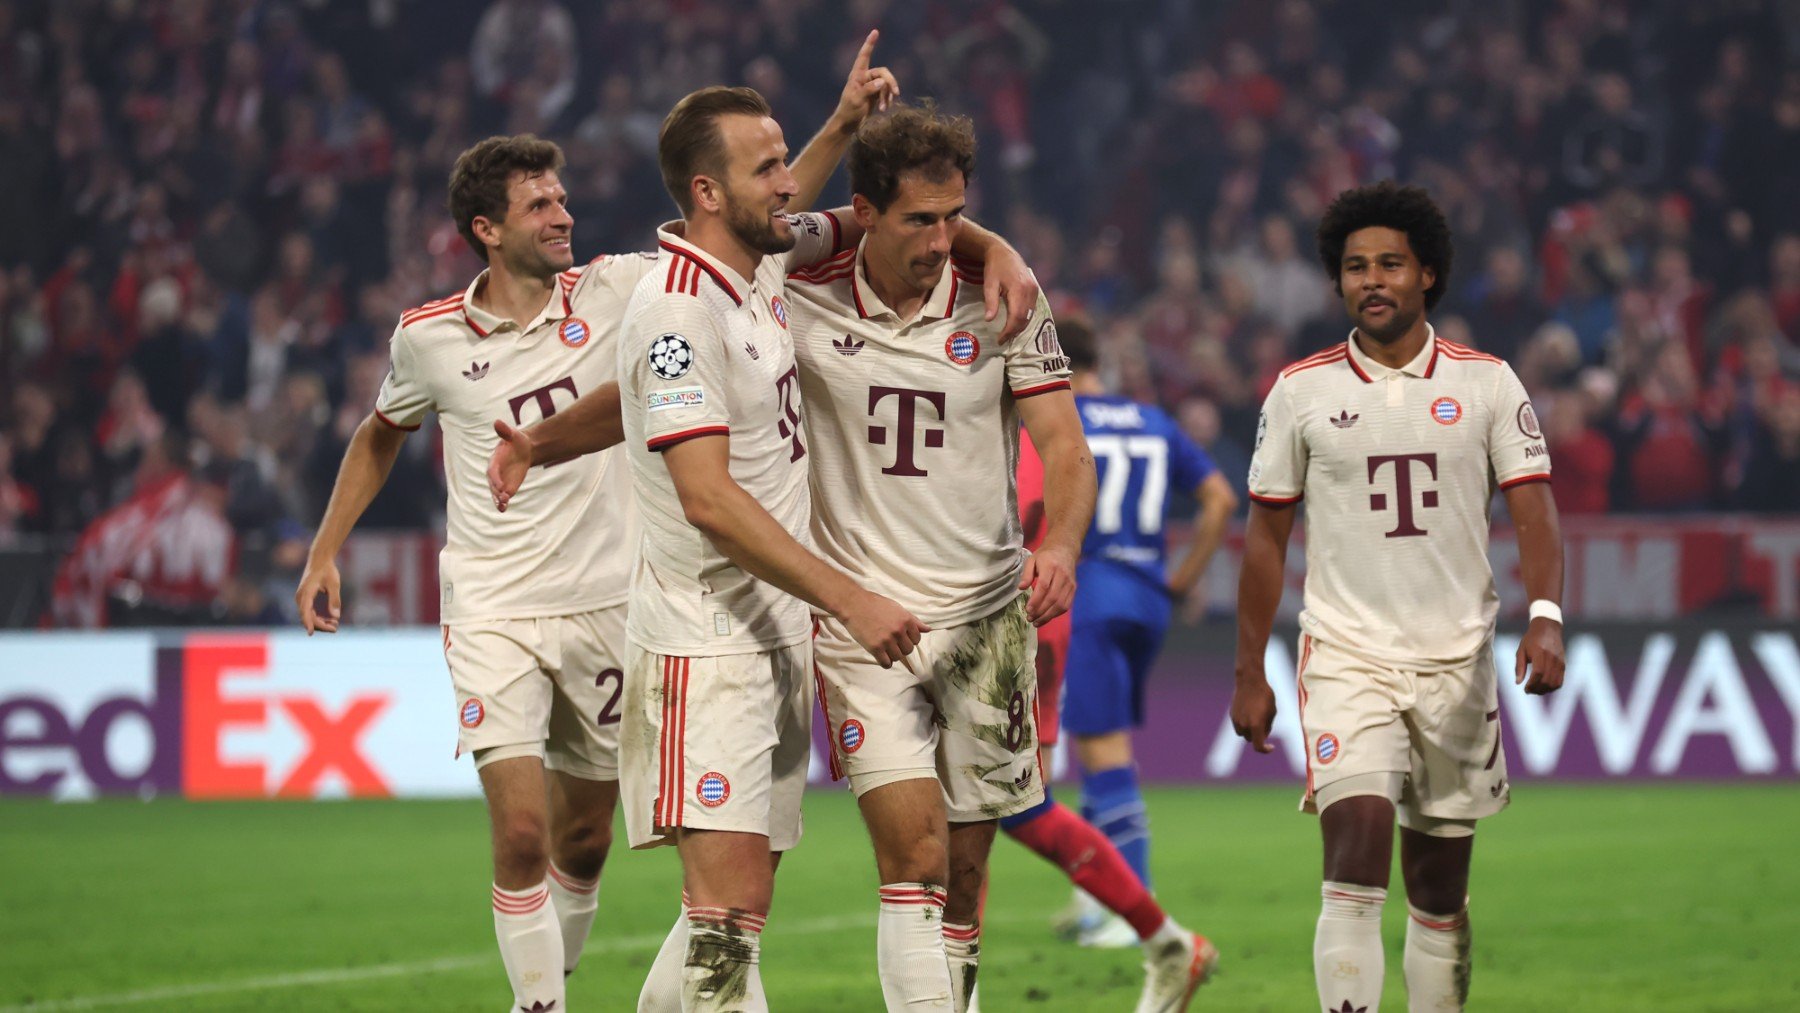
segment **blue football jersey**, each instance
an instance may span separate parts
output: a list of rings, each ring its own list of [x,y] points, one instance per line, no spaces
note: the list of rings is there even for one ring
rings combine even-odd
[[[1127,603],[1148,591],[1160,595],[1166,580],[1166,552],[1164,524],[1173,493],[1191,493],[1216,469],[1208,455],[1185,434],[1168,414],[1156,407],[1113,396],[1079,396],[1077,404],[1097,470],[1098,492],[1093,520],[1085,540],[1078,578],[1077,622],[1086,614],[1135,611],[1142,606]]]

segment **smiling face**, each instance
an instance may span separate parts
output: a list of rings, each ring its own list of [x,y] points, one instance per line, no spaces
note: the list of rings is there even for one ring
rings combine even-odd
[[[571,244],[573,220],[567,210],[567,193],[554,169],[538,173],[514,172],[509,178],[505,218],[498,221],[478,215],[473,222],[474,232],[488,248],[490,263],[498,257],[509,272],[524,277],[547,279],[573,266]]]
[[[1347,236],[1339,266],[1338,289],[1348,313],[1361,333],[1386,346],[1406,334],[1424,314],[1426,293],[1436,281],[1435,272],[1419,263],[1405,232],[1378,226],[1356,230]]]
[[[729,230],[741,244],[760,255],[773,255],[790,251],[797,241],[784,212],[797,191],[797,183],[786,165],[787,148],[780,128],[772,118],[728,114],[719,118],[717,128],[726,153],[726,168],[721,179],[702,177],[696,181],[696,191],[710,191]]]

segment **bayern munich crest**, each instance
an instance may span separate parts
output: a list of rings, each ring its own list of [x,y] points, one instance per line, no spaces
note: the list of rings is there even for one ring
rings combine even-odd
[[[559,336],[562,343],[571,348],[580,348],[592,337],[592,330],[587,323],[579,318],[571,317],[564,320],[559,328]]]
[[[1445,425],[1452,425],[1459,421],[1463,413],[1462,407],[1455,399],[1448,397],[1440,397],[1432,402],[1430,410],[1432,418],[1439,423]]]
[[[1321,765],[1329,765],[1341,752],[1340,742],[1336,736],[1328,732],[1319,736],[1315,746],[1315,753]]]
[[[841,750],[847,754],[856,752],[865,741],[865,730],[861,723],[853,718],[843,722],[840,728],[838,737]]]
[[[470,698],[462,704],[460,715],[461,724],[468,728],[474,728],[480,725],[485,715],[484,706],[478,698]]]
[[[979,353],[979,343],[975,335],[967,331],[957,331],[946,340],[945,353],[949,360],[958,365],[969,365],[975,361]]]
[[[785,330],[788,326],[788,312],[784,301],[781,296],[777,295],[772,297],[770,302],[771,312],[774,318]]]
[[[730,798],[730,785],[728,780],[721,772],[709,771],[700,777],[696,786],[696,797],[702,804],[710,808],[722,805]]]

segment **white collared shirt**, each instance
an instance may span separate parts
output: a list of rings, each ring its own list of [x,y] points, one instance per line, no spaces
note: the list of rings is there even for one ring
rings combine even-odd
[[[827,213],[790,216],[798,244],[787,254],[760,258],[753,277],[746,278],[665,227],[658,233],[663,267],[640,280],[627,308],[618,354],[625,442],[632,469],[634,495],[644,522],[641,554],[633,575],[627,636],[647,651],[680,656],[715,656],[766,651],[801,643],[811,634],[807,605],[739,568],[687,520],[661,451],[699,436],[726,435],[730,443],[730,476],[794,537],[809,547],[808,455],[801,428],[802,407],[785,294],[785,276],[791,265],[809,263],[833,252],[839,232],[835,218]]]
[[[822,555],[872,589],[896,600],[928,625],[953,625],[981,619],[1014,598],[1026,558],[1015,488],[1019,437],[1018,399],[1069,388],[1069,371],[1047,303],[1041,298],[1024,333],[1004,345],[998,340],[1005,318],[985,321],[980,266],[952,260],[912,320],[903,320],[869,288],[860,248],[789,277],[789,290],[795,305],[795,340],[812,462],[813,535]]]
[[[492,421],[500,418],[520,427],[531,425],[616,378],[618,328],[630,290],[659,262],[654,253],[602,257],[559,275],[556,289],[541,312],[525,327],[487,312],[473,302],[486,270],[464,291],[404,313],[390,343],[391,369],[376,400],[375,416],[389,426],[415,431],[427,413],[437,411],[444,438],[444,464],[448,494],[446,536],[439,567],[440,613],[444,624],[575,614],[623,602],[638,527],[625,470],[613,450],[533,471],[504,514],[495,509],[486,481],[487,461],[497,443]]]
[[[1416,358],[1399,369],[1388,369],[1364,354],[1351,339],[1285,368],[1265,401],[1248,481],[1251,498],[1267,504],[1306,503],[1306,578],[1301,628],[1322,641],[1399,669],[1425,671],[1457,667],[1475,655],[1492,636],[1498,603],[1487,552],[1493,491],[1551,477],[1547,447],[1525,390],[1512,369],[1500,359],[1431,335]]]

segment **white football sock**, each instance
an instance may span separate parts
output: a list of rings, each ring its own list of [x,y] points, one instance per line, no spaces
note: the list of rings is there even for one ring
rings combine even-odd
[[[946,888],[915,882],[881,885],[877,934],[879,974],[887,1010],[950,1009],[952,988],[944,935],[943,916]]]
[[[1314,959],[1317,988],[1323,1008],[1334,1012],[1347,1009],[1351,1013],[1378,1013],[1384,974],[1384,959],[1381,936],[1381,913],[1387,890],[1374,887],[1328,881],[1322,887],[1322,908],[1315,935]]]
[[[686,957],[688,936],[688,894],[684,889],[681,906],[676,920],[655,958],[641,990],[636,1013],[681,1013],[682,972]]]
[[[562,1010],[564,1006],[564,975],[562,934],[546,883],[520,892],[506,890],[495,884],[492,893],[496,936],[505,968],[512,986],[516,1008],[530,1013],[541,1010]]]
[[[1469,921],[1466,907],[1455,915],[1446,916],[1427,913],[1409,905],[1410,914],[1405,941],[1403,964],[1409,1011],[1461,1011],[1467,999],[1472,968]]]
[[[768,1008],[760,976],[760,934],[767,916],[741,910],[713,907],[690,907],[688,913],[688,943],[682,974],[682,1008],[685,1013],[767,1013]]]
[[[587,880],[580,879],[562,871],[553,862],[549,864],[548,886],[563,938],[564,973],[573,973],[578,963],[597,911],[598,878]]]
[[[980,930],[977,924],[954,924],[946,922],[943,926],[944,947],[950,972],[954,1013],[968,1013],[976,986],[980,947]]]

